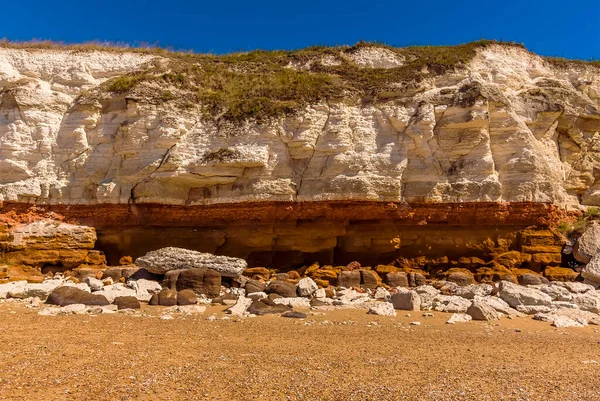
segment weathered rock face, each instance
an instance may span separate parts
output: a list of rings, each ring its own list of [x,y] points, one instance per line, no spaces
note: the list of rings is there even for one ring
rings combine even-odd
[[[12,222],[0,222],[0,266],[4,264],[8,266],[5,276],[14,279],[31,279],[44,273],[73,269],[81,265],[89,265],[99,267],[106,265],[106,259],[102,253],[93,249],[96,241],[96,233],[94,228],[85,226],[64,223],[56,220],[48,219],[43,219],[28,223]],[[0,270],[0,279],[5,278]]]
[[[253,266],[296,268],[309,261],[345,264],[355,259],[372,266],[403,256],[413,258],[416,268],[429,272],[453,268],[468,269],[477,281],[518,280],[509,269],[523,267],[538,273],[561,265],[561,240],[546,230],[524,230],[532,225],[546,226],[559,209],[600,204],[600,70],[592,64],[551,62],[514,46],[491,45],[478,48],[467,61],[438,73],[434,65],[420,80],[413,77],[386,80],[386,89],[368,96],[350,90],[342,95],[312,98],[293,113],[266,119],[245,118],[237,121],[220,119],[221,109],[207,116],[203,100],[194,99],[181,107],[187,95],[169,79],[152,80],[133,90],[107,90],[107,84],[126,74],[156,67],[170,73],[168,56],[116,51],[85,51],[0,48],[0,213],[25,210],[32,205],[64,215],[98,230],[97,248],[105,251],[113,265],[124,255],[141,256],[166,245],[243,258]],[[65,268],[105,264],[102,255],[93,249],[95,230],[61,223],[55,228],[39,222],[10,227],[0,222],[0,279]],[[368,46],[288,65],[285,70],[336,75],[335,69],[350,66],[368,75],[387,76],[412,62],[391,49]],[[488,263],[506,252],[517,252],[518,258],[498,258],[496,265]],[[408,283],[425,277],[406,271]],[[326,277],[312,277],[319,283],[335,284]],[[393,285],[407,285],[397,275]]]
[[[358,102],[349,98],[313,102],[294,115],[267,121],[248,120],[238,124],[220,123],[203,115],[200,103],[177,107],[165,97],[162,101],[141,91],[123,94],[115,93],[88,99],[79,95],[98,91],[102,81],[164,61],[164,57],[123,52],[19,49],[0,48],[0,200],[48,204],[149,203],[191,205],[252,201],[293,201],[362,200],[417,202],[551,202],[566,206],[600,205],[599,154],[598,146],[600,86],[600,71],[592,65],[571,63],[563,67],[514,46],[493,45],[480,48],[469,62],[459,68],[421,80],[398,81],[395,92],[379,93],[377,102]],[[406,60],[390,61],[390,51],[374,47],[336,56],[363,68],[392,68],[404,65]],[[164,82],[164,92],[178,89]]]

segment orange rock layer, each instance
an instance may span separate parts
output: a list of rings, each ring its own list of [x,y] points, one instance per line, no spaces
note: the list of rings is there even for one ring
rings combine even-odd
[[[95,228],[99,239],[94,243],[64,245],[64,240],[40,238],[40,242],[0,255],[0,265],[28,266],[49,272],[61,267],[67,270],[80,265],[104,266],[104,253],[110,264],[117,264],[120,258],[127,255],[138,257],[151,250],[167,246],[174,246],[245,258],[251,265],[285,271],[318,262],[322,265],[344,265],[357,259],[364,266],[390,265],[394,260],[396,266],[420,271],[432,276],[443,277],[443,272],[452,269],[465,269],[473,275],[473,279],[486,281],[511,274],[516,278],[515,269],[527,269],[534,273],[543,273],[548,267],[557,268],[565,264],[561,254],[562,240],[551,228],[568,215],[554,205],[537,203],[489,203],[413,204],[362,202],[314,202],[296,203],[281,202],[277,203],[250,203],[187,207],[150,204],[122,205],[53,205],[31,208],[30,204],[4,203],[0,208],[0,246],[10,227],[50,217]],[[333,271],[318,269],[314,278],[323,284],[334,281]],[[567,277],[569,272],[555,270],[552,277]]]

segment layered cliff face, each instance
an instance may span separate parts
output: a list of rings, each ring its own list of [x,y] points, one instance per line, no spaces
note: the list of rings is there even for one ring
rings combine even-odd
[[[560,241],[554,234],[543,231],[542,249],[531,249],[527,226],[547,226],[559,209],[575,210],[583,206],[600,206],[600,67],[595,64],[544,59],[518,46],[485,42],[450,48],[417,48],[399,49],[363,44],[352,47],[312,49],[295,52],[260,52],[222,56],[187,55],[142,51],[21,48],[17,46],[0,48],[0,197],[4,210],[26,211],[31,205],[59,212],[98,229],[99,246],[114,263],[121,256],[173,245],[248,258],[252,265],[292,265],[318,259],[326,264],[360,258],[374,264],[400,256],[478,257],[484,264],[505,252],[520,251],[529,267],[541,272],[545,266],[561,265]],[[399,238],[397,250],[390,239]]]
[[[142,80],[151,73],[163,77],[175,68],[174,63],[195,65],[193,61],[171,60],[167,56],[121,52],[18,49],[0,49],[0,200],[44,204],[156,203],[178,205],[202,205],[228,202],[358,200],[408,202],[546,202],[568,207],[600,204],[600,69],[590,64],[553,64],[517,46],[493,44],[476,48],[471,59],[441,73],[429,73],[391,80],[371,98],[350,88],[337,94],[333,89],[320,100],[318,88],[307,88],[316,95],[292,113],[283,113],[267,119],[226,119],[228,110],[206,110],[202,103],[182,102],[188,94],[174,79]],[[283,67],[310,76],[323,77],[317,68],[344,62],[356,68],[378,71],[401,71],[408,57],[386,48],[363,46],[326,53],[321,59],[312,58]],[[147,75],[132,75],[124,89],[113,78],[141,70]],[[249,66],[240,61],[226,67],[231,70]],[[309,84],[332,85],[326,79]],[[111,77],[113,86],[101,84]],[[178,72],[181,80],[190,78]]]

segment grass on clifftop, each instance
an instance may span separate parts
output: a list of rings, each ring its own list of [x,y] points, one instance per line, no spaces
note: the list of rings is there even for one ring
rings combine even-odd
[[[478,49],[498,42],[481,41],[457,46],[435,46],[395,48],[386,45],[361,42],[351,47],[312,47],[296,51],[259,51],[229,54],[220,56],[176,53],[168,55],[168,65],[158,66],[112,79],[105,84],[106,91],[123,94],[133,91],[143,82],[159,84],[148,87],[173,88],[193,96],[193,101],[200,104],[208,118],[238,121],[252,118],[260,120],[293,113],[309,104],[328,99],[348,98],[367,103],[392,98],[403,91],[402,85],[410,86],[425,78],[457,69],[469,62],[476,54]],[[404,61],[402,65],[392,68],[363,68],[350,61],[351,54],[362,48],[381,48],[391,51]],[[178,100],[169,90],[164,100]],[[191,96],[184,96],[188,105]],[[323,61],[326,56],[330,62]]]
[[[102,43],[90,43],[79,45],[66,45],[51,42],[19,43],[0,41],[0,47],[30,49],[69,49],[77,52],[93,51],[130,52],[160,56],[165,62],[158,62],[144,70],[131,73],[109,80],[100,88],[106,92],[121,94],[163,102],[169,102],[182,107],[194,107],[199,104],[206,117],[215,120],[241,121],[248,119],[262,120],[294,113],[312,103],[330,99],[344,99],[365,104],[397,98],[417,87],[419,82],[426,78],[458,70],[465,65],[477,54],[477,50],[493,44],[500,44],[508,46],[523,46],[513,43],[483,40],[456,46],[424,46],[397,48],[383,44],[360,42],[353,46],[316,46],[294,51],[255,51],[222,55],[183,53],[154,47],[132,48],[109,45]],[[352,54],[364,48],[378,48],[395,53],[404,64],[393,68],[362,68],[350,60]],[[556,65],[566,65],[559,59],[548,59]]]

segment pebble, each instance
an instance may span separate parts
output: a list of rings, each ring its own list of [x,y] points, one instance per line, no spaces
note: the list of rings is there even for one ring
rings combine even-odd
[[[410,322],[409,324],[413,326],[420,326],[421,324],[421,322],[416,321],[414,322]]]

